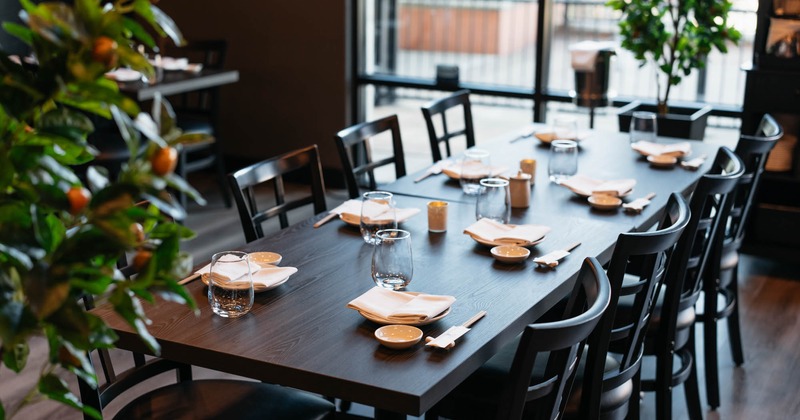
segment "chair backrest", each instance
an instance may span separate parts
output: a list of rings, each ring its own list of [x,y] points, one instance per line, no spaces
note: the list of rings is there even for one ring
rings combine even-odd
[[[223,69],[227,52],[227,42],[223,39],[212,39],[210,40],[200,40],[188,41],[184,46],[169,48],[169,54],[178,58],[184,57],[189,59],[190,63],[201,63],[204,69],[217,70]],[[219,89],[215,87],[195,91],[171,97],[170,100],[176,112],[181,113],[204,114],[211,118],[216,118],[218,109],[219,97]]]
[[[745,168],[745,173],[740,179],[734,195],[734,199],[725,236],[726,247],[731,247],[738,249],[744,236],[746,224],[769,153],[783,134],[782,128],[771,115],[765,114],[760,123],[756,135],[740,135],[735,152],[743,161]]]
[[[289,226],[287,212],[305,205],[313,204],[314,214],[318,214],[326,210],[325,191],[321,163],[318,149],[316,144],[259,162],[228,175],[229,185],[238,210],[247,243],[253,241],[264,236],[262,223],[275,216],[279,216],[281,229]],[[310,179],[311,184],[310,193],[287,202],[283,176],[296,171],[304,171]],[[255,187],[269,182],[274,186],[275,205],[262,209],[258,205]]]
[[[612,298],[609,308],[588,340],[589,346],[582,390],[580,411],[582,418],[600,418],[602,392],[619,388],[638,374],[643,354],[643,343],[649,319],[654,309],[658,290],[663,281],[668,265],[680,236],[688,224],[691,214],[685,199],[674,192],[669,198],[663,217],[654,231],[620,233],[607,269]],[[621,295],[632,295],[633,304],[631,312],[620,319],[616,316],[616,308]],[[606,372],[606,358],[610,349],[618,360],[618,368]],[[637,281],[623,285],[626,272],[636,272]]]
[[[744,164],[729,148],[721,147],[718,152],[712,167],[697,183],[689,204],[691,215],[690,221],[679,241],[668,270],[663,291],[665,295],[661,308],[660,331],[657,335],[660,340],[673,340],[675,336],[678,316],[682,311],[695,305],[703,286],[703,279],[707,277],[716,279],[719,270],[724,229],[733,201],[732,193],[744,172]]]
[[[510,370],[510,377],[501,398],[497,415],[497,419],[521,419],[527,403],[535,400],[536,417],[549,420],[560,417],[571,389],[572,381],[587,338],[594,329],[611,301],[611,293],[609,281],[599,262],[594,257],[585,259],[561,321],[530,324],[524,330]],[[531,377],[537,357],[548,357],[544,380],[531,386]]]
[[[461,136],[466,136],[466,148],[475,147],[475,141],[472,118],[471,107],[468,90],[461,90],[445,98],[433,101],[425,105],[421,108],[427,127],[433,160],[435,162],[442,160],[441,143],[444,143],[447,157],[451,156],[450,138]],[[451,109],[460,105],[463,109],[464,128],[452,132],[447,122],[446,112]],[[437,134],[434,122],[434,118],[439,114],[441,117],[442,131],[441,135]]]
[[[335,139],[340,157],[349,195],[351,199],[360,197],[360,190],[358,180],[366,176],[368,180],[367,187],[371,190],[377,190],[377,185],[374,173],[374,169],[394,163],[395,175],[399,178],[406,175],[405,161],[398,119],[396,115],[392,115],[376,120],[357,124],[342,130],[336,134]],[[391,132],[393,155],[373,162],[372,153],[371,138],[385,132]]]

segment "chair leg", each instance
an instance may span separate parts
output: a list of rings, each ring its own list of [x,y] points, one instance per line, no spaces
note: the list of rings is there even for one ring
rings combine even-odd
[[[231,195],[228,189],[226,178],[226,173],[223,156],[222,155],[219,147],[219,143],[216,142],[212,151],[215,155],[215,164],[217,175],[217,180],[224,203],[226,208],[230,208],[232,205]]]
[[[187,170],[186,172],[188,158],[187,157],[188,153],[183,149],[179,154],[178,170],[178,174],[182,179],[187,180]],[[187,195],[183,192],[179,192],[179,202],[181,206],[185,209],[187,208]]]
[[[717,349],[717,299],[718,295],[715,284],[711,291],[705,290],[704,315],[703,327],[704,331],[704,354],[707,398],[709,406],[713,409],[719,408],[719,389]],[[713,282],[717,282],[717,279],[712,279]]]
[[[690,355],[691,359],[691,366],[689,375],[684,383],[684,391],[686,399],[688,413],[691,420],[702,420],[702,409],[700,399],[697,372],[697,363],[695,337],[695,329],[692,325],[689,338],[686,344],[686,349]]]
[[[672,416],[671,407],[672,409],[672,383],[673,359],[674,349],[670,346],[667,346],[657,355],[655,381],[656,405],[656,418],[660,420],[669,420]]]
[[[728,286],[733,300],[733,307],[732,312],[728,318],[727,323],[732,356],[733,360],[737,366],[741,366],[744,362],[744,359],[741,334],[739,315],[739,304],[738,300],[739,296],[738,291],[738,265],[733,268],[731,284]]]
[[[641,392],[642,388],[641,383],[641,367],[637,373],[636,373],[632,379],[632,392],[630,398],[628,402],[628,412],[626,417],[627,419],[636,420],[640,419],[641,402]]]

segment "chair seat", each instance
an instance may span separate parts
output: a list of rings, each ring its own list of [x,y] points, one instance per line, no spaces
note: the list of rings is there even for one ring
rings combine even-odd
[[[739,256],[738,251],[734,250],[729,250],[731,251],[725,252],[722,256],[720,266],[720,270],[729,270],[736,267],[739,261]]]
[[[290,420],[299,419],[326,419],[334,412],[334,404],[320,397],[292,389],[265,383],[234,380],[198,380],[178,383],[153,390],[135,399],[122,408],[114,419],[237,419],[241,420],[252,419]]]
[[[178,112],[176,120],[177,124],[180,129],[187,133],[202,133],[210,135],[214,135],[213,125],[209,117],[206,115],[190,113],[182,113]]]
[[[676,327],[675,348],[683,348],[689,337],[689,328],[693,325],[696,318],[696,313],[694,307],[689,307],[679,313]],[[662,284],[657,301],[648,325],[647,334],[650,337],[654,336],[660,331],[660,324],[662,320],[661,313],[666,286]],[[618,319],[629,320],[633,305],[633,296],[621,296],[618,304],[617,313]],[[645,354],[652,355],[656,350],[653,346],[658,344],[658,340],[645,340]],[[627,274],[623,284],[630,284],[631,278]]]

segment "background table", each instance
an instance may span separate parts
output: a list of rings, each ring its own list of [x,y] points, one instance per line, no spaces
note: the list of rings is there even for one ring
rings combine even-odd
[[[531,261],[517,266],[494,262],[488,248],[477,244],[461,230],[474,222],[474,206],[464,203],[452,203],[449,210],[449,229],[445,234],[429,234],[424,210],[401,225],[411,232],[415,271],[408,290],[453,295],[457,298],[448,317],[422,328],[425,335],[437,335],[453,325],[460,324],[480,310],[489,312],[450,352],[428,350],[421,344],[407,350],[390,350],[379,345],[372,335],[378,326],[364,318],[344,305],[374,286],[369,272],[373,247],[364,243],[357,229],[335,220],[315,230],[310,225],[323,216],[315,217],[248,245],[245,250],[278,252],[284,256],[282,264],[300,269],[283,286],[257,295],[252,312],[239,319],[226,319],[213,315],[206,300],[205,287],[199,280],[186,285],[201,309],[199,318],[181,304],[165,303],[145,307],[153,323],[149,329],[162,345],[162,357],[366,404],[382,410],[417,415],[424,413],[522,330],[568,293],[584,256],[597,256],[607,261],[618,234],[630,227],[600,220],[569,218],[558,213],[534,214],[514,219],[548,225],[554,228],[542,243],[533,248],[532,257],[558,249],[578,240],[584,242],[554,270],[539,270]],[[132,330],[108,309],[102,306],[96,310],[120,336],[119,348],[146,352],[146,348]],[[427,199],[398,196],[397,206],[424,208]]]
[[[152,100],[156,92],[160,92],[163,96],[167,96],[184,93],[237,82],[239,79],[239,73],[235,70],[202,70],[198,72],[178,71],[164,71],[163,76],[158,82],[151,84],[143,81],[127,82],[118,82],[119,90],[129,95],[138,101]]]

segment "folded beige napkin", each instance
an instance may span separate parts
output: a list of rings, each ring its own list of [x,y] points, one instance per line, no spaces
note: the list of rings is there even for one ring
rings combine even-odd
[[[335,213],[340,215],[342,219],[348,223],[359,224],[362,212],[362,200],[352,199],[346,201],[341,205],[330,211],[330,213]],[[392,219],[390,208],[388,206],[373,202],[367,201],[364,205],[363,211],[365,216],[370,220],[374,222],[388,221]],[[416,208],[411,208],[401,209],[395,208],[394,211],[398,223],[403,222],[421,211]]]
[[[507,171],[508,167],[502,166],[482,165],[476,162],[473,172],[479,173],[483,177],[497,176]],[[442,166],[442,172],[452,179],[461,179],[462,163],[457,161],[455,162],[450,162]]]
[[[633,179],[607,180],[601,180],[595,179],[582,175],[575,175],[560,183],[577,194],[585,196],[589,196],[593,194],[604,194],[614,196],[623,196],[630,192],[636,184],[637,180]]]
[[[287,278],[299,270],[294,267],[274,267],[274,266],[262,268],[257,264],[251,262],[250,266],[253,271],[252,278],[254,286],[260,286],[269,287]],[[226,264],[215,271],[217,274],[231,282],[235,282],[243,278],[247,272],[247,267],[245,262]],[[200,274],[208,274],[210,271],[210,264],[209,264],[196,271]]]
[[[143,75],[138,71],[127,68],[119,68],[105,74],[107,78],[122,82],[137,81],[141,79]]]
[[[689,142],[682,142],[670,144],[664,144],[645,141],[638,141],[631,145],[632,148],[641,154],[646,156],[655,155],[668,155],[678,157],[685,156],[691,152],[691,146]]]
[[[487,218],[482,218],[465,229],[464,233],[483,240],[487,242],[493,242],[511,245],[523,245],[540,240],[552,229],[548,227],[540,225],[513,225],[503,224]]]
[[[423,322],[440,314],[449,308],[456,299],[452,296],[421,294],[414,294],[381,288],[376,286],[361,295],[347,304],[347,307],[391,322]]]

